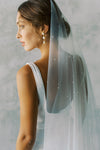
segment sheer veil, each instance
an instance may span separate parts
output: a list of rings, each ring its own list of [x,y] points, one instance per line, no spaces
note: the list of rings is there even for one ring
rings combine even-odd
[[[48,67],[47,90],[47,95],[45,107],[45,117],[44,140],[44,150],[97,150],[96,143],[98,139],[96,139],[96,128],[95,111],[96,107],[92,88],[90,79],[87,67],[83,56],[81,51],[74,49],[72,34],[71,27],[68,20],[64,16],[54,0],[50,0],[51,4],[51,15],[50,34],[50,38],[49,61]]]
[[[43,137],[44,141],[43,150],[99,150],[100,146],[96,131],[96,118],[95,113],[96,107],[95,100],[90,79],[86,63],[81,51],[74,48],[72,31],[68,20],[64,16],[58,6],[54,0],[50,0],[51,8],[50,36],[49,59],[48,65],[47,88],[47,97],[45,96],[43,105],[45,109],[44,112],[45,117],[44,126],[44,132]]]

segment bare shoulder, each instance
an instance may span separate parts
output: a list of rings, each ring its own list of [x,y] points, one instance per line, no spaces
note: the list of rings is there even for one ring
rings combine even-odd
[[[28,135],[34,137],[34,132],[35,134],[37,120],[38,108],[39,101],[37,91],[36,85],[35,81],[34,76],[31,69],[29,65],[26,65],[24,66],[18,70],[16,77],[17,82],[17,86],[18,94],[20,102],[20,133],[21,135],[25,134],[23,135]]]
[[[21,95],[20,92],[24,92],[26,96],[26,93],[28,95],[29,94],[33,96],[33,99],[35,97],[36,98],[37,97],[38,99],[37,92],[36,84],[35,80],[34,75],[30,66],[28,65],[26,65],[24,66],[18,70],[17,74],[16,75],[17,87],[19,95]]]
[[[24,66],[18,70],[17,75],[16,73],[16,78],[19,80],[27,81],[28,79],[28,82],[32,82],[30,83],[34,82],[34,86],[36,86],[35,81],[34,75],[30,66],[28,65],[26,65]]]
[[[27,76],[32,76],[32,71],[29,65],[24,65],[23,67],[18,70],[17,75],[18,76],[27,75],[25,76],[29,75]]]

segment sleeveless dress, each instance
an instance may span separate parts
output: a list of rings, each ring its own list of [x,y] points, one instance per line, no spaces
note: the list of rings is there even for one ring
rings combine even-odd
[[[35,78],[37,89],[39,100],[38,112],[37,121],[36,139],[32,150],[69,150],[69,147],[71,147],[72,139],[67,146],[66,148],[66,143],[69,136],[71,138],[73,131],[72,132],[73,126],[73,119],[70,117],[73,112],[73,101],[65,108],[59,113],[48,113],[46,107],[46,101],[45,90],[43,82],[41,73],[39,69],[36,64],[32,63],[34,62],[30,62],[25,64],[28,64],[31,68]],[[59,119],[61,120],[61,124],[58,124],[57,130],[53,130],[54,124],[55,126],[54,122],[56,121],[56,126],[57,124],[57,120]],[[68,126],[68,130],[66,134],[65,132],[65,129],[67,125]],[[52,126],[49,126],[49,121],[51,122],[52,120]],[[46,121],[46,118],[49,118],[48,121]],[[63,121],[63,125],[62,127],[62,123]],[[58,128],[59,126],[59,130],[58,132]],[[57,144],[58,143],[60,144]]]

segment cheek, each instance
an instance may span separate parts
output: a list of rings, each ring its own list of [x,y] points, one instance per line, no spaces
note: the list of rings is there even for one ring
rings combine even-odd
[[[39,47],[41,44],[41,39],[43,38],[39,37],[41,36],[36,33],[31,33],[28,35],[29,39],[28,37],[29,41],[29,45],[34,48],[39,48]]]
[[[26,40],[31,40],[29,39],[33,38],[33,34],[30,32],[23,32],[23,38]]]
[[[25,40],[30,43],[36,43],[40,41],[40,39],[39,35],[33,32],[26,32],[28,33],[24,33]]]

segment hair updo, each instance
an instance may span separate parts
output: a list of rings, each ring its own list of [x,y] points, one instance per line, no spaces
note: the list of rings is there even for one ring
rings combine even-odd
[[[32,25],[38,29],[39,29],[41,26],[43,30],[44,27],[44,23],[45,24],[49,26],[49,29],[47,33],[48,34],[50,35],[50,29],[51,13],[51,7],[50,0],[30,0],[23,2],[18,8],[18,12],[20,12],[21,16],[28,21],[32,23]],[[68,23],[64,20],[65,26],[66,26],[66,30],[68,35],[70,34],[70,27]],[[55,2],[53,1],[56,8],[58,8]]]

